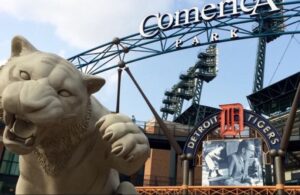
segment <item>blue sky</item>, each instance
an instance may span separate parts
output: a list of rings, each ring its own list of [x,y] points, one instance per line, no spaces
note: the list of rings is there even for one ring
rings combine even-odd
[[[3,63],[10,56],[10,42],[14,35],[22,35],[34,44],[39,50],[56,53],[66,58],[73,56],[86,50],[110,41],[115,37],[121,37],[137,33],[141,20],[150,14],[160,13],[172,13],[179,9],[190,8],[194,6],[201,7],[204,2],[199,0],[114,0],[107,1],[101,0],[43,0],[25,0],[21,1],[13,0],[0,0],[0,24],[1,28],[0,35],[0,62]],[[219,55],[219,75],[209,83],[205,83],[202,93],[201,104],[217,107],[221,104],[234,103],[238,102],[249,108],[246,96],[252,93],[253,81],[258,39],[251,39],[224,43],[218,45]],[[132,72],[157,111],[161,108],[165,90],[169,89],[179,81],[179,74],[184,72],[196,62],[196,56],[199,51],[204,51],[206,46],[194,48],[140,61],[129,65]],[[135,87],[125,73],[122,81],[121,112],[130,116],[135,115],[136,119],[145,121],[152,118],[152,114]],[[275,82],[300,71],[299,56],[300,44],[293,39],[271,83]],[[265,86],[269,85],[271,78],[290,39],[290,35],[286,35],[267,45],[267,51],[265,73]],[[107,79],[107,85],[95,96],[109,109],[114,110],[116,103],[117,80],[116,76],[117,70],[113,70],[100,75]],[[300,35],[295,35],[296,39],[300,40]],[[190,105],[187,101],[184,108]],[[205,3],[216,2],[207,0]]]

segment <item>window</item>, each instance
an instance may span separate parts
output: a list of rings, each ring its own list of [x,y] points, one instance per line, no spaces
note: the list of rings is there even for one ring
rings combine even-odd
[[[12,153],[6,150],[5,149],[4,153],[0,168],[0,174],[15,175],[19,175],[19,159],[18,155]]]

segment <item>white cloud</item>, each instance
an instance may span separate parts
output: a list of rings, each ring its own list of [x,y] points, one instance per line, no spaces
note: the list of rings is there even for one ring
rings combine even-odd
[[[101,90],[95,93],[94,96],[103,104],[110,110],[115,110],[117,93],[118,75],[116,71],[108,71],[110,72],[105,72],[101,74],[101,78],[102,76],[106,81],[106,83]]]
[[[110,41],[115,37],[121,37],[138,32],[139,24],[144,17],[150,14],[169,12],[185,3],[188,7],[191,3],[195,4],[194,0],[182,1],[184,0],[125,0],[110,0],[109,2],[106,0],[55,0],[26,0],[22,1],[14,0],[0,0],[0,12],[4,12],[13,16],[20,20],[27,21],[31,21],[39,23],[50,24],[55,30],[56,35],[72,46],[81,49],[87,49]],[[58,55],[65,56],[65,51],[61,49]],[[110,81],[110,77],[107,79]]]
[[[54,31],[59,38],[67,43],[71,46],[83,50],[111,41],[115,37],[123,37],[138,32],[139,25],[142,19],[150,14],[155,14],[159,12],[164,13],[171,13],[178,9],[188,8],[192,6],[201,6],[203,0],[114,0],[42,0],[25,0],[21,1],[17,0],[0,0],[0,13],[3,12],[18,19],[18,20],[51,25],[54,29]],[[100,99],[105,101],[110,99],[116,95],[116,91],[111,89],[116,89],[117,83],[117,74],[107,73],[103,75],[107,82],[102,90]],[[59,49],[59,55],[65,57],[65,50]]]
[[[185,1],[179,0],[125,0],[112,0],[108,1],[104,0],[50,0],[28,0],[24,1],[12,0],[0,0],[0,12],[4,12],[12,15],[20,20],[39,22],[49,24],[53,26],[58,37],[65,41],[74,47],[85,49],[95,46],[101,43],[105,43],[111,40],[115,37],[121,37],[138,32],[138,27],[140,22],[145,16],[159,12],[164,12],[168,11],[178,6],[175,6],[176,2],[181,4]],[[189,4],[193,1],[189,0]]]
[[[3,66],[7,61],[7,59],[0,59],[0,66]]]
[[[66,51],[62,49],[60,51],[59,49],[58,55],[64,58],[67,58],[66,53]]]

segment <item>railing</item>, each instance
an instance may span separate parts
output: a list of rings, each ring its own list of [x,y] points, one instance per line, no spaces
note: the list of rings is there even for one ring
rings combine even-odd
[[[165,136],[158,123],[156,122],[150,122],[138,121],[134,121],[141,129],[145,134]],[[170,134],[177,137],[187,137],[193,128],[192,126],[181,125],[171,124],[166,123],[166,125],[170,131]]]
[[[210,194],[217,195],[271,195],[275,195],[277,190],[276,186],[242,186],[244,187],[238,186],[162,186],[156,187],[150,186],[148,187],[136,187],[138,194],[143,195],[158,195],[162,194],[167,195],[182,195],[185,190],[187,190],[189,195],[206,195]],[[300,193],[300,186],[285,186],[284,189],[287,195],[299,195]]]
[[[169,186],[173,184],[171,183],[176,184],[176,178],[172,177],[161,176],[151,175],[145,175],[143,178],[143,182],[144,186]]]
[[[136,186],[145,186],[149,187],[156,186],[171,186],[176,187],[176,184],[182,184],[182,177],[176,177],[178,178],[172,177],[163,176],[151,175],[137,175],[135,180],[129,180]],[[195,178],[194,181],[194,185],[201,185],[202,179],[198,178]],[[143,183],[141,184],[140,180],[141,181],[142,179]]]
[[[137,121],[136,123],[141,129],[145,134],[163,136],[165,136],[163,132],[160,128],[158,124],[154,122],[149,123],[141,121]],[[175,125],[168,125],[168,127],[171,133],[171,135],[178,137],[185,137],[189,135],[193,128],[194,127],[190,126],[186,128],[182,128]],[[295,141],[300,140],[300,132],[295,132],[297,133],[293,133],[290,138],[291,141]],[[150,131],[146,129],[152,128],[150,127],[155,128],[155,131]]]
[[[158,123],[154,122],[136,121],[135,122],[141,129],[145,134],[163,136],[165,136]],[[166,123],[167,126],[170,131],[171,135],[178,137],[184,137],[188,136],[191,131],[193,130],[193,126],[182,125],[174,124],[168,124]],[[291,135],[290,139],[291,141],[295,141],[300,140],[300,131],[298,132],[293,132]],[[300,110],[298,111],[299,113],[300,111]]]

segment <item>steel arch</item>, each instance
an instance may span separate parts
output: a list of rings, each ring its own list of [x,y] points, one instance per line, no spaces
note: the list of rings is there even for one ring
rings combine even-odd
[[[300,0],[298,0],[276,4],[283,7],[281,11],[282,15],[274,13],[268,13],[262,12],[258,15],[254,17],[243,14],[239,16],[234,16],[227,18],[214,19],[214,20],[207,22],[203,22],[186,26],[182,26],[175,29],[160,31],[154,38],[142,38],[140,34],[138,33],[122,38],[116,38],[110,42],[91,49],[81,53],[68,59],[71,62],[79,69],[83,72],[90,74],[97,74],[118,67],[120,63],[130,64],[137,61],[156,56],[199,46],[207,45],[213,43],[217,43],[261,37],[277,36],[291,34],[299,34],[300,32],[298,28],[300,21]],[[268,29],[263,29],[259,27],[264,21],[269,19],[276,20],[283,20],[285,31],[280,30],[281,26]],[[232,29],[239,29],[239,37],[234,39],[230,38],[230,33]],[[211,42],[211,35],[216,32],[220,35],[219,41]],[[198,37],[201,43],[195,46],[191,44],[193,38]],[[182,39],[183,45],[179,48],[176,47],[175,43],[177,39]],[[145,28],[146,31],[150,31],[155,29],[154,24]],[[233,10],[226,8],[225,12],[229,13]],[[247,4],[251,6],[252,4]]]

